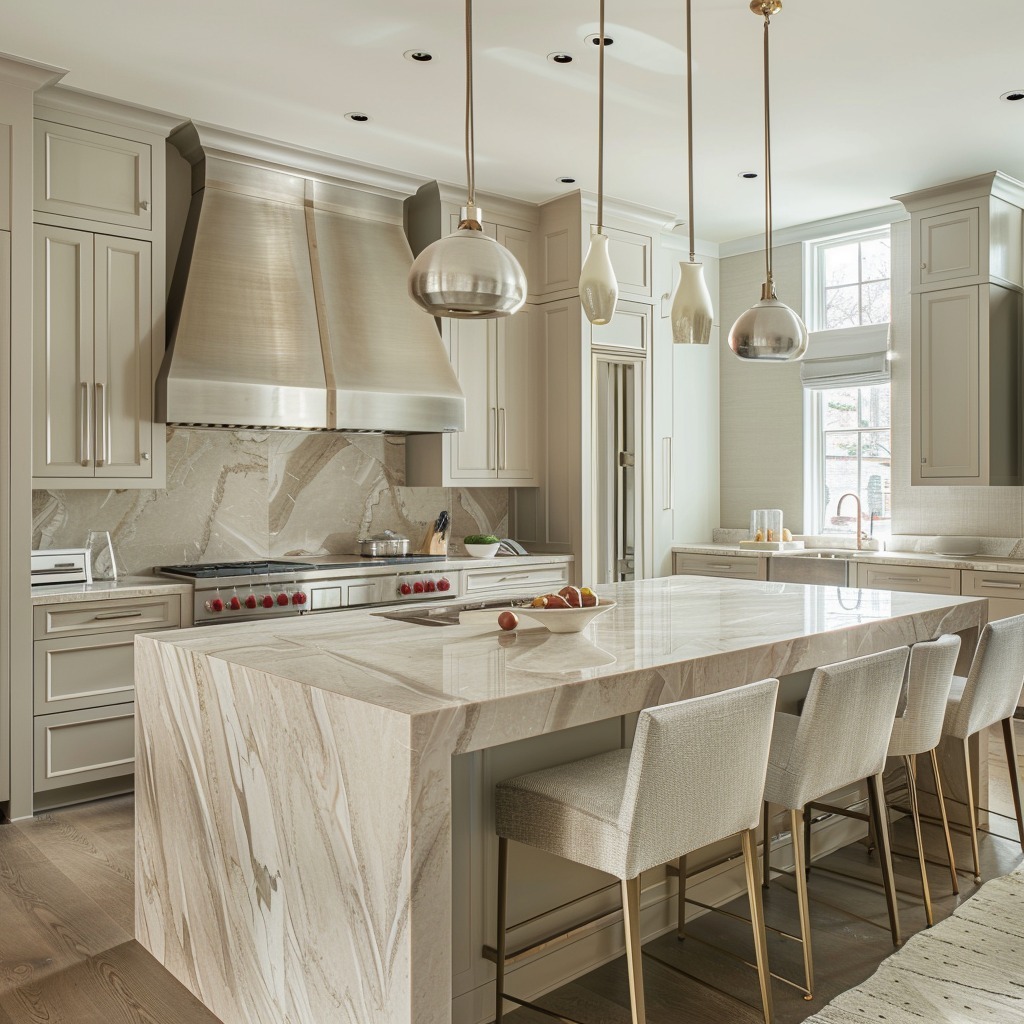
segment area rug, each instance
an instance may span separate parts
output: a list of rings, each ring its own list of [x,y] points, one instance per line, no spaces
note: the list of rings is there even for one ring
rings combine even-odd
[[[906,945],[883,962],[872,977],[859,986],[842,994],[804,1024],[972,1024],[1022,1024],[1024,1020],[1024,863],[1011,874],[989,881],[945,920],[911,938]]]

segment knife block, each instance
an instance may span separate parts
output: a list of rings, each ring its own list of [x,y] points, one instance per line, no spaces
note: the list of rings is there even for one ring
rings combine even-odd
[[[435,532],[435,528],[432,524],[428,529],[419,552],[421,554],[428,555],[447,556],[447,535]]]

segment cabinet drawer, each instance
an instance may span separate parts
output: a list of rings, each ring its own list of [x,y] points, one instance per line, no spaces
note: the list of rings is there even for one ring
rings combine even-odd
[[[1002,572],[984,572],[973,570],[962,571],[961,593],[965,596],[985,597],[1002,600],[1021,600],[1021,610],[1015,614],[1024,613],[1024,573]]]
[[[569,563],[520,569],[488,569],[463,571],[464,593],[467,596],[491,592],[518,591],[542,593],[564,586],[569,582]]]
[[[54,637],[122,631],[144,632],[179,626],[181,621],[180,594],[170,594],[122,601],[112,600],[37,606],[34,610],[34,634],[37,640]]]
[[[960,570],[944,568],[908,566],[886,566],[867,563],[857,563],[857,587],[862,588],[946,595],[960,595]]]
[[[757,580],[765,578],[762,572],[761,557],[717,555],[705,555],[676,552],[673,557],[673,574],[678,575],[696,575]]]
[[[132,227],[148,230],[152,227],[151,199],[151,148],[148,144],[37,119],[35,123],[34,206],[36,211],[101,223]]]
[[[134,635],[121,632],[94,637],[72,638],[68,637],[36,642],[34,646],[34,704],[36,715],[122,703],[134,700]]]
[[[34,721],[34,742],[35,756],[34,784],[36,791],[55,789],[132,774],[134,770],[134,703],[128,703],[95,710],[83,710],[37,716]]]

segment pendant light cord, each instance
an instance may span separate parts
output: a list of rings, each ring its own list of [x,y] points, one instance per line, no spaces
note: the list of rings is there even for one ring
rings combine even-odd
[[[691,0],[686,0],[686,35],[687,57],[687,136],[688,158],[688,192],[689,258],[691,263],[695,262],[694,194],[693,114],[692,91]]]
[[[770,17],[766,8],[765,12],[763,37],[764,93],[765,171],[765,226],[766,240],[765,261],[766,283],[769,287],[773,287],[773,263],[772,258],[773,236],[772,212],[771,161],[770,119],[769,35]]]
[[[475,207],[475,168],[474,151],[475,147],[473,93],[473,53],[472,30],[472,0],[466,0],[465,9],[466,76],[466,102],[465,131],[468,207]]]
[[[598,189],[597,212],[597,234],[603,234],[604,180],[603,164],[604,160],[604,90],[605,68],[605,0],[600,0],[599,9],[599,92],[598,159]]]

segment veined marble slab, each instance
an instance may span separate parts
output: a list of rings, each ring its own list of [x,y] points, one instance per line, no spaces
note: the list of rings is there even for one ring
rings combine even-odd
[[[127,599],[171,593],[186,595],[192,592],[191,584],[140,576],[136,577],[126,577],[117,581],[98,581],[91,584],[58,584],[33,587],[31,598],[32,605],[64,604],[98,600]]]
[[[529,630],[511,636],[483,626],[425,627],[353,612],[140,637],[137,641],[136,937],[227,1024],[444,1024],[451,1016],[451,756],[460,753],[549,732],[953,632],[972,634],[986,621],[985,600],[689,577],[676,577],[597,588],[619,604],[577,636]]]

